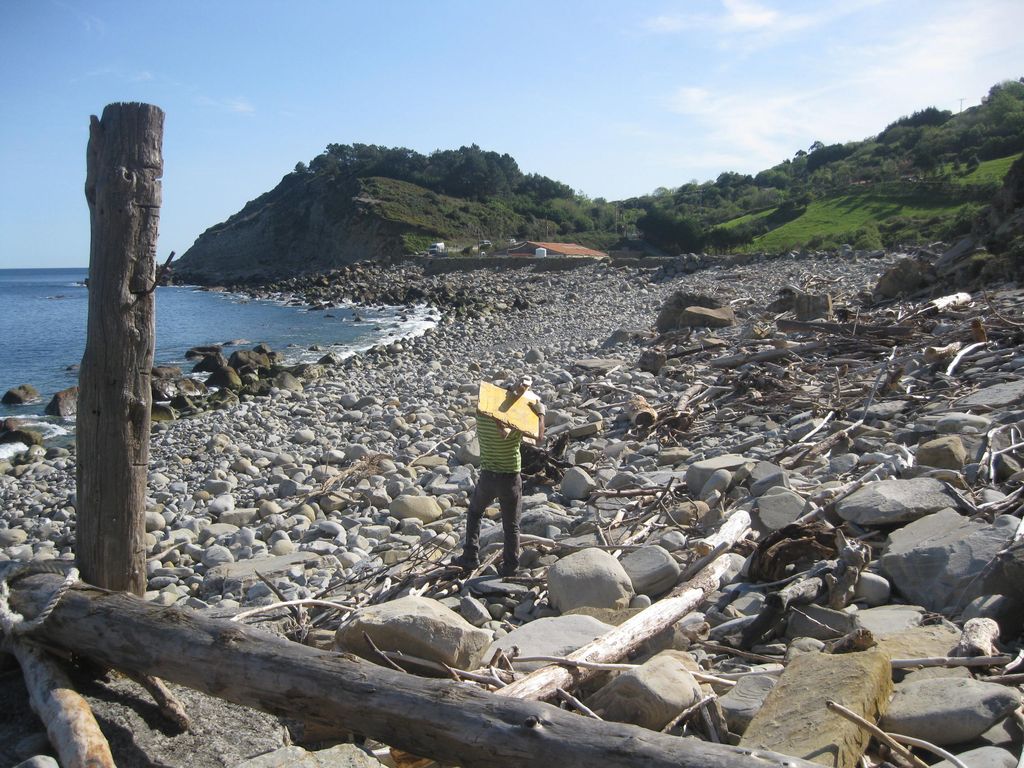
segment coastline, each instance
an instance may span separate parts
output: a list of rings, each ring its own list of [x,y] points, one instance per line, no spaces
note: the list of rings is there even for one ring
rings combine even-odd
[[[458,595],[443,598],[498,640],[539,618],[557,617],[547,586],[553,564],[584,547],[600,548],[618,513],[631,511],[629,498],[597,498],[595,490],[681,488],[671,513],[637,545],[655,543],[676,566],[692,563],[693,543],[737,511],[753,516],[758,540],[814,509],[823,509],[859,481],[971,484],[974,504],[1007,505],[1013,485],[1006,474],[980,483],[978,465],[939,469],[925,464],[923,442],[953,435],[974,451],[985,431],[1023,419],[1017,403],[965,414],[964,397],[1015,377],[1024,360],[1012,345],[1013,329],[990,322],[992,348],[977,350],[951,384],[925,360],[924,348],[969,335],[972,317],[986,308],[925,314],[924,302],[869,304],[862,300],[898,257],[890,253],[879,258],[812,256],[714,268],[688,275],[595,265],[569,273],[479,272],[433,278],[416,289],[484,298],[461,311],[443,310],[437,326],[416,338],[392,341],[324,367],[298,390],[281,389],[196,418],[153,425],[146,525],[150,602],[226,616],[279,601],[267,585],[251,576],[256,566],[289,601],[325,596],[342,601],[365,597],[383,577],[423,571],[457,551],[477,474],[472,431],[478,381],[500,382],[527,371],[548,408],[548,446],[567,438],[565,478],[553,483],[530,482],[524,497],[523,533],[549,544],[524,549],[524,578],[508,592],[473,594],[481,612],[470,614]],[[74,528],[74,457],[66,453],[0,473],[0,559],[71,558]],[[832,337],[816,344],[776,328],[773,301],[792,288],[829,293],[870,329],[914,323],[914,337]],[[719,298],[737,314],[735,326],[667,335],[662,343],[674,356],[651,372],[641,362],[655,335],[652,326],[667,298],[678,291]],[[758,614],[758,603],[747,595],[746,548],[734,555],[716,602],[697,617],[714,627]],[[891,611],[902,631],[908,611],[920,622],[942,593],[930,581],[917,606],[899,604],[894,591],[914,586],[882,576],[876,560],[864,577],[877,590],[858,597],[858,609]],[[677,428],[649,433],[632,427],[626,405],[638,395],[661,413],[686,415]],[[239,735],[215,728],[215,716],[194,768],[213,766]],[[901,388],[871,388],[895,352],[903,361]],[[850,436],[828,451],[788,466],[797,451],[838,435],[850,426]],[[991,296],[1004,317],[1020,316],[1020,291]],[[481,537],[485,552],[500,548],[501,526],[489,514]],[[906,520],[860,522],[871,532],[895,535]],[[333,619],[308,640],[331,648]],[[799,352],[761,362],[749,356],[788,348]],[[296,301],[330,300],[296,284]],[[652,598],[636,591],[628,610],[641,610]],[[153,742],[149,754],[167,758],[166,745]],[[769,648],[781,658],[789,637]],[[271,734],[277,721],[265,718],[262,733]],[[210,714],[223,705],[207,699]]]

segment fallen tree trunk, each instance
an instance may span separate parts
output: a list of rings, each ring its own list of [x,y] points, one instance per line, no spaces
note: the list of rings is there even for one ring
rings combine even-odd
[[[45,725],[48,737],[63,766],[67,768],[116,768],[107,740],[101,732],[89,705],[72,687],[65,674],[47,654],[24,639],[12,637],[4,645],[17,659],[21,667],[32,708]]]
[[[594,721],[542,703],[494,695],[471,686],[403,674],[351,656],[307,647],[237,623],[212,619],[178,609],[155,606],[130,595],[102,593],[83,585],[67,593],[42,627],[32,634],[35,639],[130,673],[152,675],[271,713],[335,727],[340,725],[403,750],[471,768],[519,766],[541,758],[568,768],[589,768],[595,764],[641,768],[811,768],[811,764],[789,757],[668,736],[635,726]],[[39,574],[20,579],[11,596],[15,610],[33,617],[60,581],[57,575]]]

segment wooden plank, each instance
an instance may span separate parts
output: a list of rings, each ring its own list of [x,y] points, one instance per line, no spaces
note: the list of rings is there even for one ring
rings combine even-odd
[[[518,430],[526,436],[536,439],[539,434],[540,418],[531,406],[531,401],[535,402],[536,396],[528,392],[522,396],[517,397],[509,391],[485,381],[480,381],[478,409],[481,413],[490,416],[505,425]]]

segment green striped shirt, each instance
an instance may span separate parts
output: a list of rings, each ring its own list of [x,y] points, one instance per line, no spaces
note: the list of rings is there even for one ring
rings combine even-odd
[[[510,473],[517,473],[521,471],[521,464],[520,445],[523,433],[513,429],[507,438],[503,438],[500,431],[501,427],[497,421],[491,417],[478,413],[476,417],[476,425],[478,441],[480,446],[481,468],[497,472]]]

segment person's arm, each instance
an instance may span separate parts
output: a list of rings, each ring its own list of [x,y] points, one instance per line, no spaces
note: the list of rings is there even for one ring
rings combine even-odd
[[[538,417],[539,423],[538,429],[537,444],[539,445],[543,442],[545,433],[545,422],[546,408],[543,403],[538,400],[531,403],[531,406]]]

